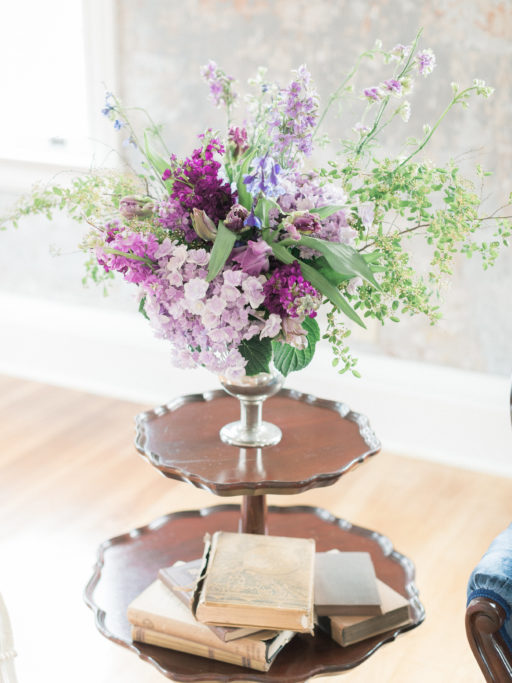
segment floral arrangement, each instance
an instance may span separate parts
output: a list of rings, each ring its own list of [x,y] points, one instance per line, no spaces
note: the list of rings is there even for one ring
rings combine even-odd
[[[316,317],[321,304],[327,304],[324,337],[330,342],[338,370],[358,373],[346,342],[350,332],[348,321],[364,326],[364,318],[398,321],[400,315],[422,313],[434,323],[440,316],[435,296],[456,252],[480,253],[485,268],[492,263],[511,232],[508,217],[480,216],[480,200],[471,182],[461,176],[456,165],[437,166],[418,157],[449,110],[458,103],[466,107],[472,95],[488,97],[493,90],[477,79],[463,90],[454,83],[448,104],[432,127],[425,127],[421,139],[407,139],[404,155],[388,158],[377,149],[378,134],[394,119],[408,121],[412,110],[406,95],[436,67],[434,52],[418,47],[419,34],[411,45],[398,45],[386,52],[380,43],[361,55],[323,110],[307,67],[299,67],[286,87],[268,80],[264,68],[249,83],[251,91],[245,98],[246,112],[234,122],[240,99],[234,79],[211,61],[201,70],[214,104],[227,110],[227,135],[208,130],[200,135],[190,156],[181,160],[167,150],[159,128],[150,120],[141,140],[130,122],[130,110],[109,92],[103,112],[142,156],[142,173],[102,171],[75,178],[70,185],[39,188],[21,201],[10,220],[16,224],[24,214],[66,209],[73,219],[87,222],[92,228],[80,246],[89,253],[88,274],[98,282],[116,273],[137,286],[140,312],[147,318],[156,335],[172,343],[174,363],[182,367],[201,366],[231,379],[268,371],[271,362],[284,375],[307,366],[322,335]],[[328,142],[318,131],[333,103],[347,97],[361,104],[361,116],[341,144],[341,153],[324,167],[313,170],[306,163],[315,148]],[[387,77],[380,83],[356,90],[352,83],[363,59],[380,58]],[[406,246],[417,235],[431,245],[432,257],[427,274],[416,273]],[[481,244],[473,237],[476,230],[491,217],[495,225],[492,238]]]

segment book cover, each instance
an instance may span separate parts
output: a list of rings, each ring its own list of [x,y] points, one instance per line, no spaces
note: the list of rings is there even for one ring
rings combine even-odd
[[[383,582],[377,579],[378,588],[381,598],[383,614],[372,617],[358,617],[332,616],[328,618],[331,637],[342,646],[347,646],[365,639],[408,624],[413,622],[410,602],[399,593]]]
[[[187,607],[192,610],[194,598],[194,590],[199,576],[202,563],[202,559],[192,560],[194,561],[185,562],[179,561],[169,567],[161,568],[158,573],[158,577],[166,587],[170,589]],[[240,628],[207,624],[212,631],[222,640],[226,642],[257,633],[259,633],[259,638],[267,640],[278,635],[278,632],[269,630],[262,631],[259,627],[246,627]]]
[[[338,551],[316,553],[315,560],[315,581],[314,596],[315,608],[317,615],[374,616],[382,614],[381,599],[377,585],[377,580],[373,563],[370,554],[366,552],[346,552]]]
[[[313,598],[315,541],[311,539],[272,536],[266,535],[224,532],[214,532],[207,560],[205,577],[198,587],[198,597],[195,615],[201,621],[217,624],[241,626],[259,626],[263,628],[288,629],[300,632],[314,632],[314,611]]]
[[[187,607],[158,579],[151,584],[129,605],[127,615],[132,627],[132,636],[135,640],[236,664],[264,671],[268,670],[276,655],[293,636],[294,632],[289,630],[280,632],[276,637],[264,640],[255,635],[245,637],[229,642],[223,642],[204,624],[197,621]]]

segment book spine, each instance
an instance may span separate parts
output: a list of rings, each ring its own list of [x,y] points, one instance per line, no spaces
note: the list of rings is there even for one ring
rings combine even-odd
[[[208,628],[202,624],[187,624],[183,622],[175,622],[138,609],[128,608],[128,620],[134,626],[161,634],[190,641],[200,646],[230,653],[253,660],[266,661],[267,644],[254,637],[249,636],[227,642],[220,639]]]
[[[235,652],[228,652],[222,649],[192,641],[172,635],[155,631],[151,629],[138,626],[132,626],[132,639],[136,641],[171,649],[215,660],[229,663],[261,671],[268,671],[270,665],[265,661],[260,661],[240,654]]]

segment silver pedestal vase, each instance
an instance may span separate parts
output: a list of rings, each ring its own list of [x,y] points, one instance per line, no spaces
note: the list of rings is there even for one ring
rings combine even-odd
[[[284,382],[284,377],[274,369],[267,373],[262,373],[252,376],[246,376],[234,382],[220,376],[221,385],[226,392],[240,401],[240,420],[225,425],[220,431],[220,439],[227,444],[244,448],[259,448],[278,444],[282,437],[282,433],[278,426],[262,420],[262,412],[263,402],[280,391]]]

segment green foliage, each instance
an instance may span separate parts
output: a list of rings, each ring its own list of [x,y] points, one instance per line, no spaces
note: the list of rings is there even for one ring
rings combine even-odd
[[[267,338],[260,339],[256,336],[248,340],[242,341],[238,348],[241,354],[247,361],[245,371],[248,376],[252,376],[262,372],[269,372],[269,365],[272,358],[272,346],[270,340]]]
[[[224,266],[232,250],[236,239],[236,235],[228,229],[222,221],[219,221],[217,235],[214,242],[209,263],[207,281],[210,282],[216,277]]]
[[[286,376],[291,372],[299,371],[308,365],[311,361],[314,355],[317,342],[320,340],[320,332],[319,327],[315,319],[306,317],[301,326],[307,331],[307,347],[304,349],[297,349],[284,342],[272,342],[273,360],[275,366],[277,370]]]

